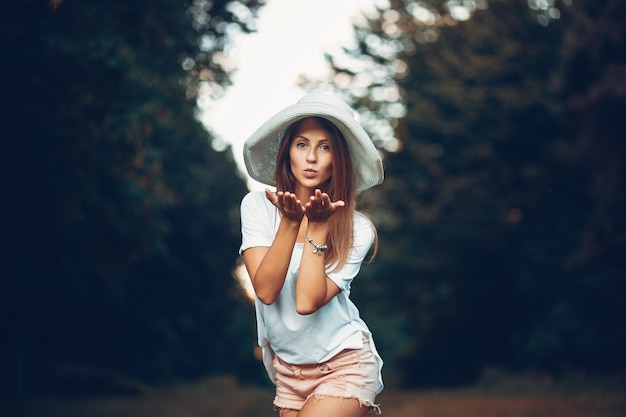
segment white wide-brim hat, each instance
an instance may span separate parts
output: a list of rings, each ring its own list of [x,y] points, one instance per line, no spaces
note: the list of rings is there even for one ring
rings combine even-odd
[[[275,169],[278,152],[286,130],[291,124],[308,117],[321,117],[333,123],[340,131],[346,140],[351,157],[355,178],[355,187],[357,193],[382,183],[384,177],[382,160],[379,153],[369,136],[355,118],[353,110],[346,103],[334,96],[326,93],[310,93],[302,98],[295,104],[284,109],[269,119],[250,136],[244,144],[244,160],[249,175],[255,180],[268,185],[275,186]]]

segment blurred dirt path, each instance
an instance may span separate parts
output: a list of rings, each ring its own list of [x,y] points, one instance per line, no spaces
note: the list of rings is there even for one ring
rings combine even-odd
[[[194,385],[155,390],[141,397],[107,397],[71,399],[41,399],[19,403],[0,402],[0,417],[278,417],[272,406],[273,390],[239,386],[235,381],[228,378],[208,381]],[[473,390],[399,391],[387,390],[379,397],[384,417],[626,417],[626,393],[618,390],[587,389],[552,393],[487,393]]]

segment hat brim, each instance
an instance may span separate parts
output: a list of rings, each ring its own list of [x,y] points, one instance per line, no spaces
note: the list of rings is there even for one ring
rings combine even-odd
[[[275,186],[275,168],[278,151],[286,130],[291,124],[308,117],[321,117],[328,120],[338,128],[346,140],[351,157],[355,178],[355,187],[357,193],[382,183],[384,177],[382,161],[379,153],[369,136],[353,116],[347,105],[331,96],[324,94],[309,94],[295,104],[284,109],[270,118],[249,137],[244,144],[244,161],[249,175],[255,180],[264,184]]]

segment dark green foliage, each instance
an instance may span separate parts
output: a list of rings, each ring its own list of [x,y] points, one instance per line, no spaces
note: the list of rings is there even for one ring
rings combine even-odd
[[[353,55],[387,67],[396,58],[407,64],[408,72],[374,79],[369,94],[359,100],[379,117],[388,118],[388,104],[370,94],[380,86],[398,85],[407,110],[394,131],[404,145],[399,152],[387,154],[385,183],[368,193],[368,209],[379,227],[380,251],[376,262],[366,269],[354,292],[373,327],[387,365],[387,375],[408,385],[457,384],[475,380],[485,368],[533,369],[549,372],[614,372],[626,370],[622,352],[626,349],[623,294],[626,285],[624,171],[626,152],[623,139],[626,98],[624,85],[626,10],[623,3],[609,0],[576,2],[571,8],[560,4],[561,18],[548,23],[524,1],[490,1],[484,10],[476,10],[471,20],[455,23],[444,15],[444,2],[427,2],[442,13],[436,26],[418,23],[409,12],[416,2],[391,2],[396,15],[383,13],[359,31],[360,47]],[[357,74],[349,68],[337,67],[337,71]],[[389,30],[391,18],[398,31]]]
[[[195,118],[195,97],[200,81],[226,87],[229,77],[212,58],[227,43],[225,23],[249,32],[253,23],[225,9],[226,2],[154,1],[39,1],[7,2],[1,14],[4,107],[0,144],[3,192],[1,294],[3,339],[0,349],[1,391],[15,393],[97,391],[90,383],[123,380],[158,382],[222,372],[246,372],[254,341],[252,308],[239,300],[231,272],[239,246],[238,204],[246,189],[229,150],[217,153],[210,147],[210,135]],[[256,0],[237,3],[253,15],[259,4]],[[214,42],[200,49],[199,42],[208,37]]]
[[[374,75],[358,104],[373,110],[368,115],[392,121],[403,148],[387,155],[385,184],[363,194],[366,210],[377,223],[381,241],[378,258],[364,269],[352,291],[385,359],[385,378],[389,386],[463,383],[476,379],[486,367],[546,371],[624,372],[626,343],[625,312],[626,237],[624,177],[625,50],[626,10],[622,0],[557,2],[561,19],[549,21],[549,10],[530,10],[527,0],[481,2],[470,21],[453,23],[440,0],[421,2],[441,14],[436,26],[417,22],[408,12],[416,2],[392,0],[397,15],[383,14],[358,31],[360,49],[353,54],[369,61],[362,68],[337,68],[351,76]],[[239,245],[238,204],[246,190],[229,152],[212,151],[209,135],[194,117],[197,86],[208,82],[215,95],[230,83],[217,58],[228,41],[227,29],[253,30],[257,1],[228,2],[27,0],[5,2],[0,15],[1,74],[5,103],[0,134],[0,166],[3,186],[0,265],[0,390],[2,394],[136,392],[145,384],[226,372],[265,382],[262,366],[251,356],[254,340],[253,308],[240,297],[231,276]],[[394,114],[393,97],[386,101],[374,93],[397,86],[407,109],[405,117]]]

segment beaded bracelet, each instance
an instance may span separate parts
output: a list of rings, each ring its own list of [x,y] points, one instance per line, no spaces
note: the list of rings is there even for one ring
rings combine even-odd
[[[306,236],[309,243],[311,243],[314,247],[312,251],[315,254],[321,255],[323,251],[324,251],[328,248],[327,245],[321,245],[316,244],[307,232]]]

